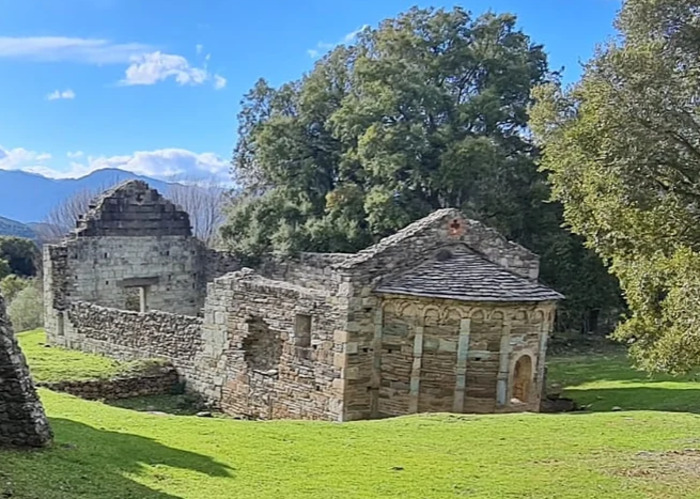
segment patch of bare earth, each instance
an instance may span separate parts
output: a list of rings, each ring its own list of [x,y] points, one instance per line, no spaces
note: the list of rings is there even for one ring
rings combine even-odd
[[[629,467],[619,470],[616,474],[631,478],[638,478],[667,483],[676,483],[680,481],[700,479],[700,449],[686,449],[670,451],[658,452],[643,451],[636,453]]]

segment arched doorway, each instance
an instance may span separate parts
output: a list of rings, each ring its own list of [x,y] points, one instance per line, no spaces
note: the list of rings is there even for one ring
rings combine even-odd
[[[512,399],[520,403],[528,403],[530,396],[532,380],[532,358],[528,355],[522,355],[515,364],[513,374]]]

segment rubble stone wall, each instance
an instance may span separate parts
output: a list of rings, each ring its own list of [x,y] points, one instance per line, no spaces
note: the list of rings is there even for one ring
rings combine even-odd
[[[0,295],[0,446],[23,447],[41,447],[47,445],[52,440],[52,433],[47,421],[43,408],[35,390],[25,359],[14,336],[9,320],[6,315],[4,301]]]
[[[225,380],[221,395],[221,408],[227,413],[262,419],[286,418],[338,420],[342,418],[342,387],[339,361],[344,346],[335,341],[334,332],[343,326],[346,313],[342,302],[338,302],[335,296],[283,282],[275,281],[245,271],[221,277],[210,289],[210,300],[205,308],[205,324],[217,323],[225,340],[217,342],[221,347]],[[213,298],[217,296],[222,297],[215,305]]]
[[[116,400],[135,397],[165,394],[173,393],[178,384],[179,378],[177,372],[173,366],[162,366],[155,373],[127,375],[108,379],[102,379],[67,381],[43,383],[37,385],[55,391],[64,392],[87,400]]]

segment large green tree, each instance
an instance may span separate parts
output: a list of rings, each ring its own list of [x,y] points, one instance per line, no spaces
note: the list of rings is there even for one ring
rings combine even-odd
[[[617,338],[630,344],[633,359],[649,370],[677,372],[692,369],[700,362],[700,4],[697,0],[627,0],[616,22],[620,37],[600,49],[586,67],[581,81],[566,91],[551,83],[535,91],[538,102],[532,112],[532,126],[544,146],[543,168],[548,171],[556,199],[564,203],[567,222],[607,261],[620,280],[631,311],[629,319],[616,331]]]
[[[460,8],[449,11],[415,9],[359,34],[353,46],[339,46],[318,62],[309,74],[275,89],[261,79],[244,99],[240,116],[239,140],[234,153],[234,176],[244,192],[232,209],[223,233],[236,252],[251,257],[270,251],[356,251],[440,207],[458,207],[467,214],[501,230],[507,236],[543,254],[542,278],[570,296],[569,309],[576,317],[606,307],[615,297],[615,287],[600,262],[582,247],[578,239],[561,229],[561,206],[545,202],[550,190],[534,162],[537,151],[528,134],[528,109],[532,87],[558,79],[549,69],[544,51],[517,28],[514,16],[487,14],[475,18]],[[586,288],[593,280],[608,286],[602,291]]]
[[[38,248],[34,241],[29,239],[11,236],[0,236],[0,261],[4,260],[9,267],[10,273],[23,277],[27,277],[36,276],[38,269],[38,263],[40,259]],[[0,264],[0,274],[3,266],[4,265]]]

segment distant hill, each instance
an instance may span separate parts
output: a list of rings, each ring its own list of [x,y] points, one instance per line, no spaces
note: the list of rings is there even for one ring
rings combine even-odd
[[[145,181],[154,188],[162,192],[167,191],[169,183],[117,169],[101,169],[81,178],[73,179],[53,179],[37,174],[14,170],[0,170],[0,216],[5,217],[15,223],[43,222],[53,207],[77,192],[102,190],[122,181],[133,178]]]
[[[35,238],[35,233],[32,228],[25,224],[0,216],[0,236],[14,236],[28,238],[32,239]]]

